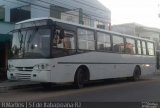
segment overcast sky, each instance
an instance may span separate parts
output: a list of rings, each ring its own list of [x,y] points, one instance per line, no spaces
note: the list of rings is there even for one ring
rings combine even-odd
[[[158,14],[160,11],[160,7],[158,7],[158,4],[160,4],[160,0],[99,0],[101,3],[111,10],[112,24],[118,24],[134,22],[137,23],[147,26],[151,27],[155,27],[160,28],[160,18],[158,18]]]

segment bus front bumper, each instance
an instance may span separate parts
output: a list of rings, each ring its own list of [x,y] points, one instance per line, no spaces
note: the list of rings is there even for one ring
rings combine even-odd
[[[33,72],[23,71],[24,72],[16,71],[12,72],[8,71],[7,74],[8,80],[18,81],[22,80],[20,81],[28,81],[43,82],[50,82],[50,77],[51,71],[31,71]]]

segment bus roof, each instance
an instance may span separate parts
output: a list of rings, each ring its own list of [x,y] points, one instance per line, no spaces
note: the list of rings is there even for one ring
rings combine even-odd
[[[138,39],[144,40],[148,41],[155,42],[155,41],[148,39],[143,38],[130,35],[120,33],[112,31],[110,31],[102,29],[92,27],[83,25],[70,22],[58,19],[51,17],[43,17],[39,18],[34,18],[26,20],[16,23],[16,25],[25,23],[34,21],[43,20],[53,20],[51,21],[55,22],[53,21],[63,23],[76,26],[89,29],[95,30],[99,31],[113,34],[127,37]]]

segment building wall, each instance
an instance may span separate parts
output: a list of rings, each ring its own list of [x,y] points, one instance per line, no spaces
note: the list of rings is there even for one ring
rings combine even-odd
[[[158,50],[160,50],[160,33],[156,32],[146,31],[147,32],[143,32],[139,34],[140,36],[140,37],[148,39],[150,39],[156,42],[157,51]]]
[[[16,8],[28,5],[30,4],[31,6],[31,18],[43,17],[47,17],[51,16],[50,13],[50,9],[51,5],[55,5],[67,8],[72,10],[77,11],[81,8],[83,9],[83,13],[89,16],[91,19],[100,21],[106,23],[106,26],[111,23],[111,14],[110,10],[104,7],[101,3],[96,0],[41,0],[44,2],[41,2],[37,0],[18,0],[20,1],[12,0],[1,0],[0,5],[4,5],[5,9],[5,21],[9,22],[10,20],[10,9]],[[89,21],[93,23],[90,25],[94,26],[94,21]]]
[[[135,29],[135,25],[134,24],[132,25],[127,25],[129,24],[125,25],[121,24],[123,25],[118,25],[112,26],[112,31],[118,32],[124,34],[131,35],[135,35],[135,31],[136,33]]]
[[[12,30],[14,29],[14,24],[12,23],[4,22],[0,22],[0,34],[6,34]]]
[[[14,0],[15,1],[11,0],[8,1],[8,0],[7,1],[3,0],[0,1],[0,6],[3,6],[5,9],[5,22],[10,22],[10,9],[23,6],[27,4],[24,3],[17,2]]]

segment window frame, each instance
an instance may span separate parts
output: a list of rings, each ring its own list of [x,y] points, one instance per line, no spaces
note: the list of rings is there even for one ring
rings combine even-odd
[[[67,30],[75,32],[75,37],[74,42],[75,40],[75,46],[76,54],[77,54],[85,52],[89,52],[93,51],[100,52],[115,53],[120,54],[137,55],[145,55],[143,51],[142,42],[146,43],[145,44],[146,52],[146,56],[149,56],[148,51],[148,50],[147,42],[150,42],[154,44],[154,42],[148,41],[140,38],[136,38],[121,34],[115,33],[109,31],[107,32],[108,31],[99,30],[91,28],[86,27],[78,26],[75,25],[75,26],[68,24],[67,24],[60,22],[55,22],[58,23],[62,26],[62,25],[66,25],[71,26],[73,27],[70,27],[75,29],[73,30],[66,28],[65,29],[65,30],[69,31]],[[80,29],[85,30],[90,32],[94,32],[93,33],[94,40],[91,42],[94,42],[94,50],[86,49],[80,49],[79,46],[79,41],[78,37],[79,39],[78,34],[79,36],[78,30]],[[99,50],[98,47],[98,33],[102,33],[110,37],[110,50],[108,51],[104,49],[105,50]],[[113,47],[114,41],[113,43],[114,39],[113,41],[114,36],[119,37],[123,39],[124,50],[123,50],[120,52],[113,51],[114,48]],[[126,48],[125,43],[127,40],[128,39],[134,40],[135,44],[135,50],[134,54],[132,54],[126,53]],[[137,42],[138,44],[138,40],[140,42],[141,54],[139,54],[138,49],[139,48]],[[154,52],[155,50],[155,45],[154,47]],[[106,43],[105,41],[104,43]],[[154,53],[155,55],[155,52]]]
[[[125,43],[127,42],[127,39],[134,40],[135,46],[134,45],[135,49],[135,52],[133,54],[129,53],[126,52],[126,46],[124,43],[125,47],[125,54],[134,55],[138,54],[137,53],[136,43],[136,39],[134,38],[129,37],[125,37]]]
[[[142,46],[142,40],[138,39],[136,39],[136,45],[137,43],[136,48],[137,53],[135,54],[139,55],[143,55],[143,53],[142,49],[143,51]],[[139,52],[138,47],[139,49],[138,44],[138,40],[140,42],[141,54],[139,54]]]
[[[77,26],[73,26],[69,24],[66,24],[61,22],[57,22],[55,21],[53,25],[52,27],[51,25],[51,33],[50,48],[50,52],[51,58],[56,58],[68,56],[70,55],[58,56],[60,57],[54,57],[56,56],[52,54],[54,53],[52,53],[54,49],[52,46],[53,46],[53,42],[51,41],[53,41],[56,29],[60,29],[63,28],[65,32],[66,31],[70,31],[74,33],[75,34],[74,39],[75,48],[74,49],[70,49],[58,48],[64,50],[73,51],[71,52],[75,54],[70,54],[72,55],[76,54],[78,52],[77,49],[77,33],[76,29],[77,31]]]
[[[112,50],[112,39],[110,38],[112,38],[111,34],[106,32],[96,31],[96,50],[99,52],[111,52]],[[98,33],[102,33],[109,36],[110,40],[110,47],[109,51],[105,50],[106,49],[102,50],[98,49]],[[103,42],[106,43],[108,42]]]
[[[113,53],[121,54],[125,54],[125,40],[125,36],[115,34],[111,34],[111,36],[112,42],[111,40],[112,44],[111,46],[113,47],[111,48]],[[114,36],[121,37],[123,39],[124,51],[124,52],[115,52],[114,49],[114,45],[113,38]]]
[[[81,51],[79,52],[84,51],[96,51],[97,50],[96,45],[96,41],[97,41],[96,37],[96,33],[95,30],[83,27],[78,27],[77,25],[77,36],[76,34],[77,38],[76,40],[77,46],[77,48],[76,48],[78,52]],[[78,34],[79,36],[78,32],[78,28],[79,29],[85,30],[93,32],[94,42],[94,50],[86,49],[80,49],[79,46],[79,39]],[[87,41],[88,41],[88,40],[87,39]],[[93,41],[92,40],[92,42],[93,42]]]
[[[147,48],[148,50],[147,45],[145,40],[141,40],[142,50],[142,55],[146,55],[147,57],[148,53]],[[145,44],[146,50],[146,54],[144,54],[143,47],[143,41]]]
[[[149,56],[156,56],[155,55],[155,43],[153,42],[148,41],[146,42],[147,44],[147,48],[148,52],[147,50]],[[153,44],[153,55],[150,55],[149,53],[149,49],[148,44],[149,43]]]

